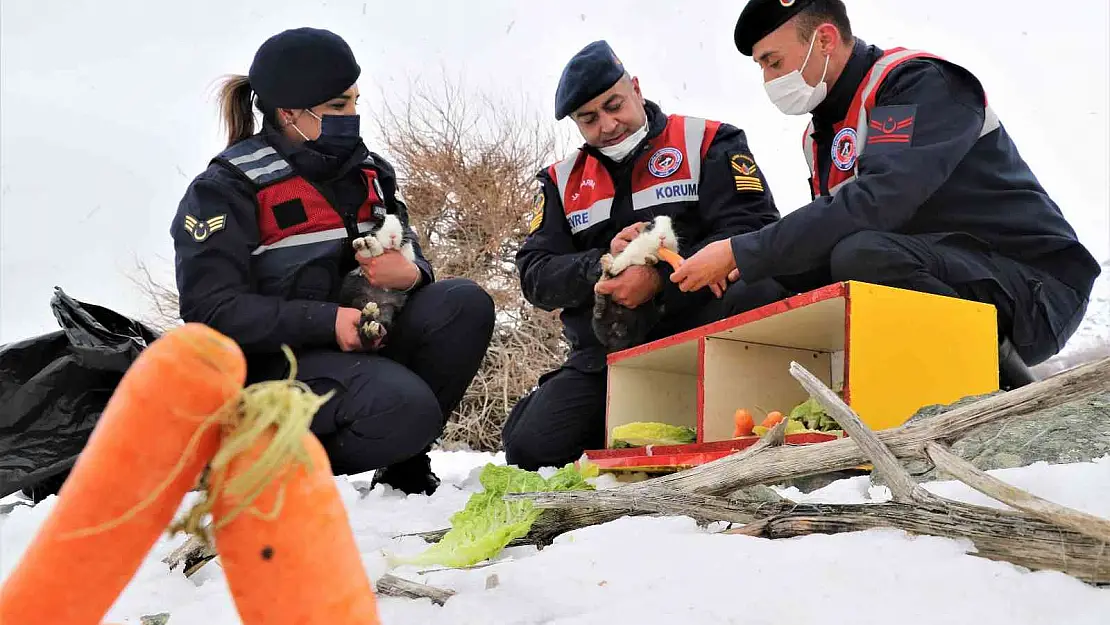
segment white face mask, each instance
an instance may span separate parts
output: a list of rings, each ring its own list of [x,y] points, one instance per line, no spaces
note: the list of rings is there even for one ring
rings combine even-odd
[[[648,132],[648,124],[646,119],[641,128],[631,134],[619,143],[611,146],[601,147],[599,149],[604,155],[618,162],[623,161],[640,143],[646,136]]]
[[[825,65],[820,79],[816,87],[809,85],[802,76],[802,71],[805,67],[812,52],[816,36],[816,31],[811,40],[809,51],[800,69],[763,84],[764,88],[772,102],[784,113],[790,115],[802,115],[810,112],[823,101],[827,94],[827,85],[824,81],[828,66],[829,56],[825,56]]]

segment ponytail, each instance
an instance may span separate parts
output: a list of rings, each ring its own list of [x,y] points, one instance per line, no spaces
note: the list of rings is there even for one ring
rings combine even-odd
[[[223,124],[226,129],[229,147],[234,144],[251,137],[255,132],[255,122],[252,109],[252,90],[248,77],[244,75],[231,75],[225,77],[219,89],[218,98],[218,103]]]

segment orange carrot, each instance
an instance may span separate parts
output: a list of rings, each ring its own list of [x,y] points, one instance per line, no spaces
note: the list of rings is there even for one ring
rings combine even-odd
[[[782,412],[778,411],[772,411],[767,414],[766,418],[762,421],[761,426],[767,428],[771,428],[773,427],[783,420],[784,416]]]
[[[307,431],[300,437],[311,467],[287,462],[244,511],[231,517],[245,502],[227,491],[216,494],[212,510],[215,542],[240,619],[246,625],[276,625],[312,623],[376,625],[380,623],[374,592],[362,563],[345,508],[339,496],[327,455],[314,435]],[[274,434],[266,432],[247,450],[227,464],[227,482],[235,479],[258,460]]]
[[[657,255],[663,260],[672,266],[672,268],[677,270],[685,260],[680,255],[666,247],[661,247],[657,250]]]
[[[752,434],[754,425],[754,420],[751,414],[748,410],[741,408],[736,411],[734,415],[734,425],[735,423],[733,438],[744,436],[748,436]]]
[[[235,342],[202,324],[186,324],[170,330],[143,351],[121,379],[47,517],[0,590],[0,624],[27,624],[98,625],[143,561],[219,445],[218,417],[241,391],[246,375],[245,359]]]

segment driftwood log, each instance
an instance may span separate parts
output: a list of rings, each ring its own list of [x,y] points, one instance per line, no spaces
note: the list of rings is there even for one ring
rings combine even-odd
[[[954,455],[938,442],[966,428],[998,417],[1026,412],[1049,401],[1054,403],[1101,392],[1110,382],[1110,363],[1108,359],[1023,388],[950,411],[930,421],[877,434],[869,429],[843,401],[800,365],[792,362],[791,373],[851,437],[810,447],[778,448],[769,445],[682,472],[608,490],[508,494],[505,499],[529,499],[545,510],[527,539],[543,544],[588,520],[608,520],[631,514],[687,515],[702,520],[730,521],[746,525],[728,532],[771,538],[784,538],[816,533],[833,533],[892,527],[913,533],[971,540],[979,557],[1010,562],[1028,568],[1057,570],[1091,583],[1110,584],[1110,522],[1042,499],[998,480]],[[891,489],[893,503],[857,505],[811,505],[743,502],[719,496],[755,478],[771,481],[801,474],[803,461],[830,471],[870,461]],[[928,455],[944,472],[1014,509],[977,506],[935,496],[914,481],[896,456]],[[838,458],[819,463],[814,454],[825,455],[830,448]],[[752,465],[765,465],[773,459],[778,472]],[[708,481],[713,474],[721,476],[718,484]]]
[[[996,420],[1026,415],[1063,403],[1083,399],[1105,392],[1110,385],[1110,358],[1081,366],[1048,379],[955,408],[929,419],[878,432],[867,431],[898,458],[921,457],[927,443],[947,442],[970,429]],[[686,470],[617,488],[632,493],[663,487],[686,492],[724,496],[746,487],[854,468],[871,460],[857,442],[857,436],[850,433],[848,438],[804,446],[756,447]],[[569,531],[614,520],[625,513],[588,508],[584,509],[550,509],[538,518],[529,534],[512,544],[546,546],[556,537]],[[446,530],[416,534],[428,541],[438,540]]]

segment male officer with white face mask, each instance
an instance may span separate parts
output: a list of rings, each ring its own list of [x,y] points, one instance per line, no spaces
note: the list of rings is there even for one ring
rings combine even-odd
[[[539,378],[539,388],[515,405],[504,428],[503,438],[508,462],[529,469],[562,464],[577,459],[584,449],[604,444],[606,381],[606,352],[592,331],[591,315],[602,254],[620,252],[655,215],[671,216],[678,238],[680,254],[691,255],[711,242],[754,231],[778,219],[771,193],[740,129],[721,122],[662,112],[659,106],[643,97],[637,79],[630,76],[607,43],[599,40],[583,48],[566,66],[556,92],[556,119],[572,118],[586,143],[580,149],[538,173],[535,209],[528,237],[516,258],[525,299],[543,310],[560,310],[571,352],[564,366]],[[664,263],[653,267],[633,266],[597,286],[599,291],[611,294],[615,302],[633,308],[645,305],[662,306],[662,317],[645,340],[658,338],[781,299],[787,293],[774,281],[725,283],[724,276],[702,292],[684,293],[666,279],[670,268]]]
[[[844,5],[840,0],[750,0],[736,23],[734,41],[740,53],[753,58],[763,70],[766,94],[784,114],[812,116],[804,135],[804,156],[809,164],[812,201],[765,228],[707,246],[671,277],[683,291],[697,290],[726,276],[754,281],[771,275],[793,290],[807,290],[833,281],[854,280],[985,302],[997,307],[1000,335],[1000,366],[1003,389],[1031,382],[1028,368],[1059,352],[1081,321],[1100,268],[1017,151],[1014,141],[989,105],[983,85],[966,69],[925,52],[898,48],[882,50],[853,36]]]

